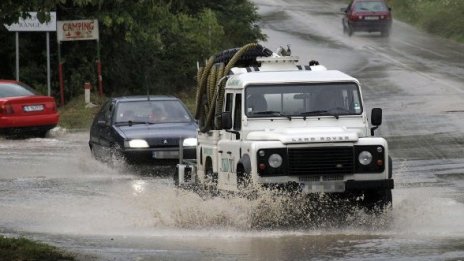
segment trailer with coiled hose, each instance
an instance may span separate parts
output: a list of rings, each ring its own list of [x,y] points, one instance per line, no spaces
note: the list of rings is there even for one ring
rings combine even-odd
[[[329,193],[348,196],[369,207],[382,207],[391,206],[394,183],[392,176],[392,165],[387,142],[384,138],[374,136],[374,132],[382,122],[382,110],[374,107],[370,115],[371,127],[363,100],[359,80],[339,71],[329,70],[313,60],[307,65],[298,64],[298,57],[280,55],[256,43],[251,43],[240,48],[230,49],[213,56],[198,70],[197,81],[196,109],[195,116],[199,123],[196,160],[179,162],[174,179],[177,186],[199,186],[215,191],[243,192],[251,189],[265,187],[296,191],[300,193]]]

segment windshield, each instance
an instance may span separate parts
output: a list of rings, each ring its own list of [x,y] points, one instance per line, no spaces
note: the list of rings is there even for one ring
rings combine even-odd
[[[25,84],[21,83],[17,84],[18,83],[0,83],[0,97],[4,98],[5,97],[11,97],[30,96],[37,95],[37,93],[31,88]]]
[[[366,11],[375,12],[384,11],[388,11],[388,7],[386,5],[383,1],[371,1],[367,2],[357,2],[354,7],[354,10],[357,11]]]
[[[254,86],[248,86],[246,90],[246,115],[249,117],[272,117],[315,116],[332,115],[337,117],[340,115],[358,115],[362,113],[362,106],[358,86],[354,83],[349,83],[327,84],[318,83],[316,84],[290,85]]]
[[[124,124],[132,124],[145,123],[149,124],[164,123],[185,123],[193,121],[190,114],[180,102],[176,100],[154,100],[150,101],[146,100],[144,101],[125,101],[118,103],[115,116],[115,123]]]

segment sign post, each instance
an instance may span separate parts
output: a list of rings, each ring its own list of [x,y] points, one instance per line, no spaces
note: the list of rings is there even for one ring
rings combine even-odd
[[[45,23],[40,22],[37,17],[37,12],[29,12],[30,17],[25,19],[21,18],[17,21],[19,22],[9,25],[4,25],[8,31],[15,32],[16,50],[16,79],[18,82],[20,78],[19,75],[19,32],[46,32],[47,56],[47,80],[48,96],[52,95],[51,94],[50,77],[50,59],[49,36],[49,32],[53,32],[56,31],[56,12],[50,12],[50,21]]]
[[[98,20],[70,20],[68,21],[58,21],[57,28],[57,34],[58,46],[60,46],[62,41],[70,41],[93,40],[97,40],[97,68],[99,88],[99,94],[103,95],[102,77],[101,72],[101,67],[99,47],[99,35]],[[60,84],[61,92],[63,92],[64,88],[62,72],[62,64],[61,60],[60,47],[59,49],[59,64]]]
[[[16,66],[16,81],[19,81],[19,34],[17,30],[15,33],[15,42],[16,58],[15,62]]]

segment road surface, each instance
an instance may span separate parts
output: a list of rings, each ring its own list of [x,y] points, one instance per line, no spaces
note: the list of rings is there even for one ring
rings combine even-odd
[[[340,8],[344,6],[343,1],[309,0],[255,0],[263,19],[260,25],[268,36],[268,41],[262,44],[273,50],[290,43],[293,54],[298,55],[305,64],[314,59],[331,69],[338,69],[353,75],[361,81],[366,108],[381,107],[384,111],[384,123],[376,133],[389,141],[394,163],[394,175],[396,186],[393,192],[393,211],[375,217],[356,210],[341,222],[334,222],[330,218],[309,220],[285,206],[284,201],[263,195],[257,200],[250,201],[235,197],[204,198],[192,192],[175,190],[170,179],[134,173],[123,167],[111,168],[92,159],[87,146],[88,132],[56,132],[47,138],[22,140],[0,139],[0,233],[14,236],[21,235],[50,243],[74,252],[91,256],[98,260],[464,260],[464,254],[464,101],[464,46],[423,33],[403,23],[394,21],[392,35],[387,39],[375,34],[357,33],[350,38],[342,32]]]

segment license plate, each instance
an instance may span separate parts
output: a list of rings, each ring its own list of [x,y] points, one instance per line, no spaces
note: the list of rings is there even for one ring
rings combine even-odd
[[[157,151],[153,152],[153,158],[158,159],[177,159],[179,156],[179,152],[177,151]]]
[[[345,190],[345,185],[343,181],[332,181],[328,182],[312,182],[304,184],[301,184],[302,192],[305,193],[314,193],[335,192],[344,192]]]
[[[368,20],[379,20],[379,17],[377,16],[367,16],[363,19]]]
[[[44,110],[44,106],[42,105],[27,105],[29,106],[24,106],[24,111],[27,112],[38,111],[42,111]]]

